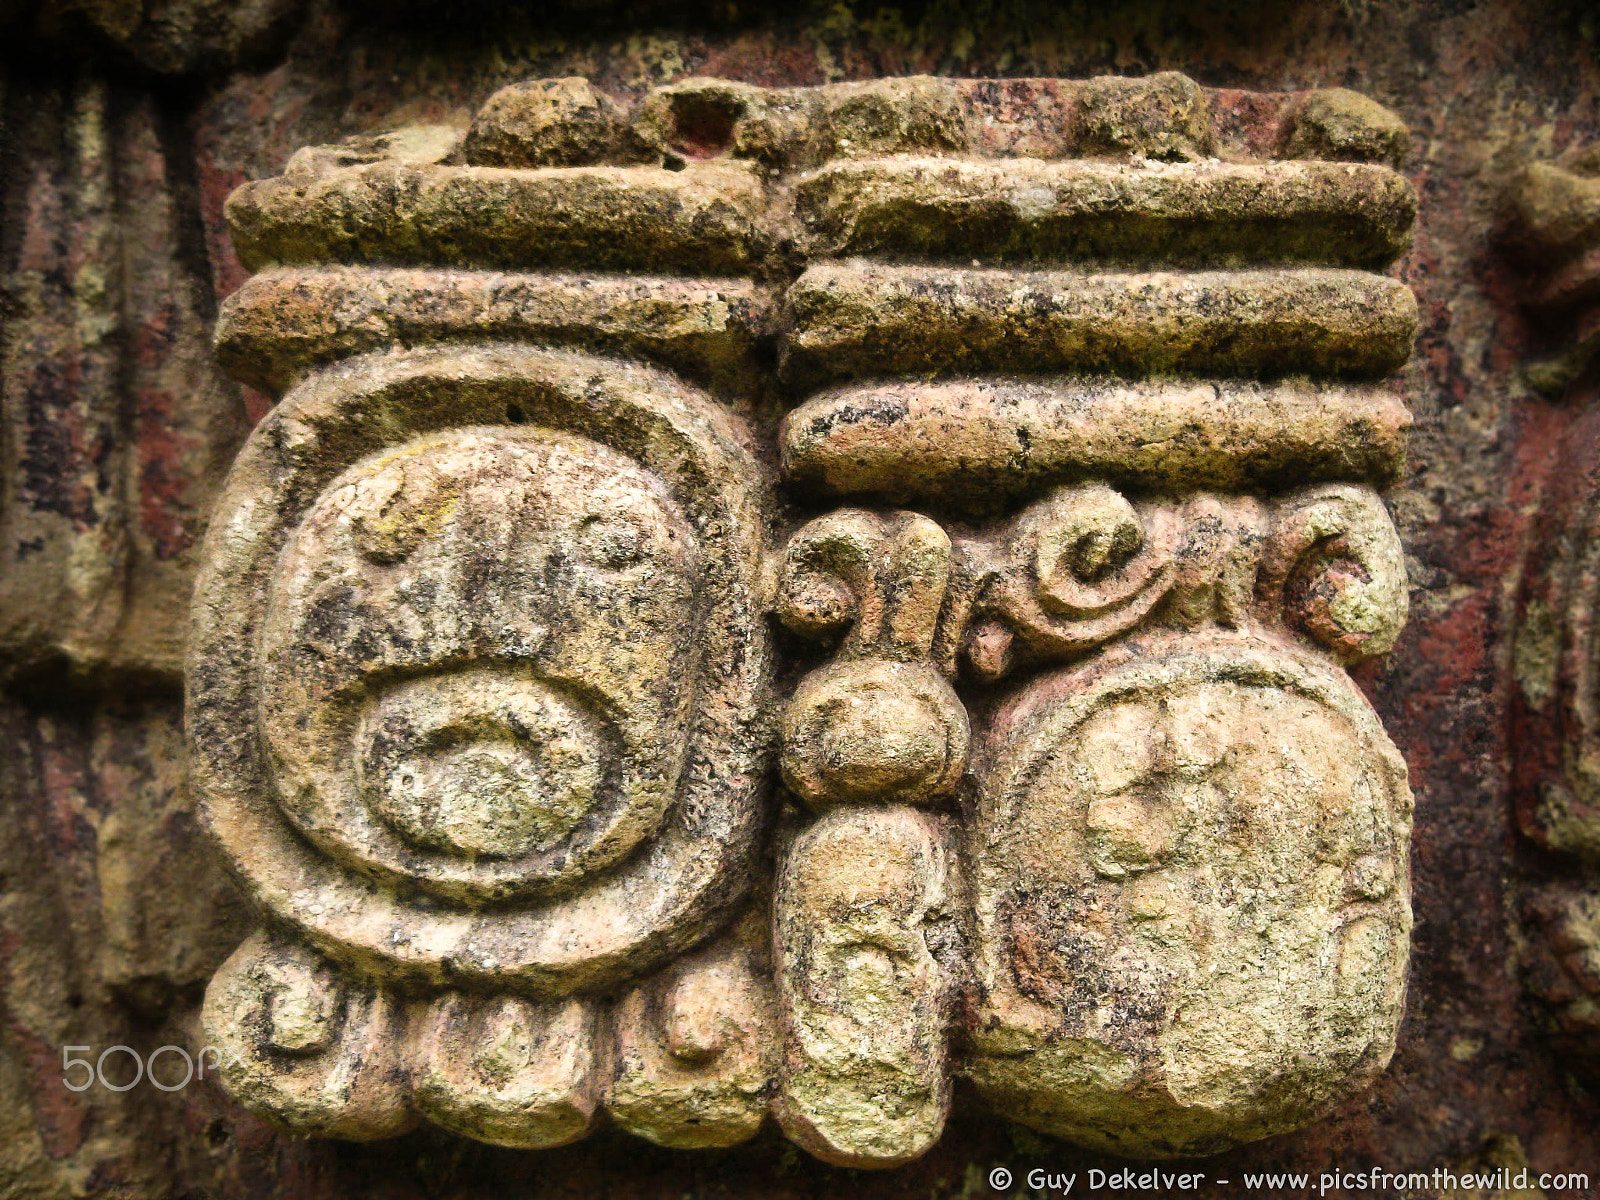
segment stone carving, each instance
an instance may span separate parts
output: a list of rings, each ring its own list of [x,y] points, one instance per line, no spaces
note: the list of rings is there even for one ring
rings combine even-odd
[[[1600,1068],[1600,931],[1594,922],[1600,890],[1594,874],[1600,863],[1600,708],[1600,682],[1595,677],[1597,564],[1600,548],[1600,416],[1593,402],[1593,361],[1600,344],[1594,301],[1600,226],[1600,181],[1594,178],[1595,154],[1591,147],[1571,154],[1560,163],[1533,163],[1512,187],[1509,242],[1528,271],[1525,300],[1554,345],[1540,346],[1526,373],[1531,387],[1565,403],[1559,444],[1544,456],[1543,506],[1535,525],[1519,608],[1515,660],[1518,687],[1511,719],[1517,758],[1516,814],[1519,830],[1544,852],[1523,899],[1524,919],[1532,935],[1524,943],[1524,978],[1551,1013],[1552,1034],[1572,1060],[1592,1075]]]
[[[1343,91],[1258,99],[1259,129],[1217,123],[1205,89],[1171,73],[1137,81],[886,80],[791,90],[687,79],[625,106],[580,80],[536,80],[493,96],[466,131],[424,128],[298,152],[282,177],[246,185],[228,204],[240,257],[259,272],[223,308],[216,345],[229,371],[284,397],[249,440],[216,513],[197,594],[189,705],[196,768],[212,829],[270,923],[217,974],[205,1010],[238,1096],[304,1133],[381,1138],[421,1120],[504,1146],[559,1146],[609,1119],[665,1146],[730,1146],[771,1115],[794,1141],[831,1162],[881,1168],[913,1159],[939,1140],[959,1074],[1002,1112],[1044,1131],[1135,1157],[1205,1153],[1303,1124],[1365,1085],[1388,1063],[1403,1002],[1408,945],[1410,799],[1403,762],[1342,667],[1390,650],[1406,618],[1404,558],[1378,492],[1403,471],[1407,409],[1383,381],[1411,352],[1416,301],[1381,269],[1407,246],[1416,197],[1395,170],[1405,133],[1385,110]],[[768,619],[819,648],[786,695],[775,693]],[[806,814],[779,822],[766,783],[780,781]]]
[[[1392,1053],[1404,987],[1410,915],[1404,864],[1410,812],[1404,765],[1359,694],[1323,663],[1247,635],[1134,639],[1078,668],[1044,677],[1012,698],[993,719],[969,841],[980,1006],[967,1072],[999,1109],[1030,1125],[1116,1153],[1194,1154],[1297,1125],[1383,1069]]]
[[[632,979],[707,936],[745,886],[764,810],[759,710],[768,654],[757,608],[762,481],[732,418],[673,378],[647,368],[523,346],[479,344],[352,360],[304,382],[263,421],[242,454],[219,506],[198,591],[189,723],[208,820],[256,901],[326,955],[385,989],[463,987],[468,994],[406,1000],[415,1107],[444,1125],[513,1144],[553,1144],[585,1130],[604,1065],[580,1054],[551,1078],[536,1046],[598,1039],[593,1001],[571,994]],[[460,1076],[459,1039],[481,1045],[479,1025],[528,1057],[526,1072],[498,1060]],[[209,1011],[220,1036],[233,1006]],[[393,1122],[374,1120],[359,1132],[379,1137]]]

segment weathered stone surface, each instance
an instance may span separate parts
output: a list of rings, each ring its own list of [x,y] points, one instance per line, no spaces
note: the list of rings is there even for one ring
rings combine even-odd
[[[410,1105],[403,1052],[404,1016],[391,993],[340,976],[319,956],[294,940],[258,932],[246,941],[219,970],[207,988],[203,1023],[207,1043],[220,1051],[220,1066],[234,1094],[299,1134],[365,1140],[392,1137],[417,1123]]]
[[[900,806],[881,809],[843,808],[824,816],[787,848],[776,891],[774,951],[785,1053],[776,1114],[789,1136],[827,1161],[857,1167],[888,1167],[925,1153],[942,1132],[950,1101],[949,1053],[946,1040],[954,980],[936,953],[947,940],[957,888],[942,821]]]
[[[793,186],[795,210],[814,254],[884,253],[981,258],[985,263],[1023,260],[1143,262],[1232,265],[1281,262],[1381,268],[1406,249],[1416,209],[1416,194],[1404,177],[1383,168],[1322,163],[1181,163],[1011,160],[993,161],[904,157],[862,162],[838,162],[798,179]]]
[[[67,88],[14,87],[6,120],[12,135],[0,173],[9,183],[8,236],[0,253],[0,490],[0,676],[62,670],[83,678],[177,677],[182,662],[187,608],[200,535],[220,474],[245,433],[243,406],[209,361],[210,280],[199,276],[183,245],[191,215],[185,211],[183,152],[166,141],[161,110],[147,97],[125,102],[107,82],[87,76]]]
[[[1398,117],[1371,98],[1345,88],[1330,88],[1311,91],[1293,105],[1286,121],[1283,152],[1287,157],[1384,163],[1397,167],[1402,163],[1410,147],[1410,132]]]
[[[815,395],[785,417],[779,436],[785,474],[798,485],[841,494],[877,494],[899,503],[974,504],[1028,494],[1086,471],[1110,480],[1156,488],[1273,486],[1313,478],[1363,479],[1386,485],[1401,475],[1411,417],[1403,402],[1386,389],[1291,382],[1264,384],[1235,380],[1112,382],[1092,377],[1037,381],[980,379],[933,383],[871,385]]]
[[[492,1144],[522,1148],[544,1148],[563,1145],[585,1135],[598,1117],[600,1086],[605,1073],[594,1002],[582,999],[536,1002],[513,996],[478,997],[450,991],[435,1000],[424,1016],[416,1044],[417,1064],[414,1084],[418,1111],[443,1127]]]
[[[1179,372],[1277,376],[1312,373],[1371,378],[1391,373],[1408,359],[1417,326],[1416,298],[1402,283],[1381,276],[1325,269],[1139,274],[952,269],[831,263],[811,266],[787,293],[795,329],[786,342],[785,374],[797,387],[863,375],[944,371],[1034,372],[1083,370],[1133,376]]]
[[[230,68],[242,60],[256,58],[281,46],[290,26],[303,7],[302,0],[119,0],[12,0],[0,13],[0,30],[26,42],[29,34],[54,48],[86,57],[104,49],[112,60],[129,59],[143,69],[171,76]]]
[[[1544,1033],[1582,1079],[1600,1078],[1600,940],[1594,864],[1600,860],[1600,688],[1596,675],[1597,530],[1600,526],[1600,446],[1591,367],[1597,354],[1594,243],[1600,210],[1595,201],[1592,148],[1570,152],[1560,164],[1534,163],[1513,183],[1509,197],[1513,220],[1505,233],[1525,272],[1523,297],[1540,320],[1547,356],[1526,370],[1530,385],[1566,406],[1570,415],[1537,463],[1542,503],[1521,577],[1513,668],[1515,687],[1511,716],[1517,754],[1513,798],[1519,831],[1539,851],[1523,873],[1517,907],[1523,934],[1519,955],[1522,980],[1537,1002]]]
[[[291,262],[246,286],[220,327],[222,352],[269,387],[304,378],[260,428],[233,472],[199,591],[191,728],[210,819],[254,899],[351,974],[423,994],[413,1007],[416,1108],[441,1126],[491,1143],[548,1148],[587,1134],[605,1094],[621,1121],[666,1144],[729,1144],[755,1133],[771,1076],[754,1023],[766,1014],[735,959],[667,962],[716,930],[757,847],[765,706],[757,608],[834,651],[795,686],[778,720],[783,783],[821,818],[792,837],[776,887],[772,969],[785,1048],[776,1103],[786,1133],[830,1162],[894,1166],[928,1150],[948,1112],[963,893],[949,882],[949,821],[913,812],[983,785],[966,777],[973,721],[954,684],[1080,657],[1148,625],[1201,644],[1219,627],[1356,661],[1391,646],[1404,618],[1404,570],[1382,502],[1346,482],[1279,499],[1193,488],[1395,474],[1404,409],[1374,392],[1326,387],[1327,376],[1386,374],[1410,355],[1417,305],[1398,280],[1334,267],[1124,273],[813,261],[767,310],[756,282],[484,273],[508,263],[729,270],[780,280],[823,243],[795,235],[783,171],[796,163],[861,156],[874,193],[950,190],[936,160],[879,156],[970,149],[973,92],[916,77],[782,94],[711,79],[654,92],[624,132],[620,108],[570,79],[500,93],[461,147],[446,126],[298,153],[284,175],[237,191],[228,212],[246,263]],[[1000,515],[971,491],[1017,500],[1062,483],[1011,520],[957,542],[926,514],[843,509],[803,524],[776,560],[759,561],[767,520],[753,444],[706,400],[663,371],[517,343],[540,339],[688,364],[709,351],[670,346],[727,292],[744,301],[724,390],[759,405],[768,332],[789,386],[885,374],[926,408],[922,422],[883,419],[870,392],[814,398],[799,421],[824,472],[844,462],[871,491],[893,491],[926,460],[919,495],[978,521]],[[1267,221],[1266,257],[1345,261],[1342,225],[1303,237],[1324,208],[1404,244],[1412,193],[1380,168],[1202,168],[1150,184],[1031,162],[966,175],[979,190],[1061,184],[1028,210],[1047,241],[1087,212],[1124,238],[1156,228],[1145,255],[1184,254],[1159,232]],[[1078,84],[1072,109],[1074,153],[1196,158],[1214,147],[1207,96],[1184,76]],[[1193,1142],[1208,1149],[1297,1124],[1317,1110],[1242,1067]],[[1154,1114],[1129,1149],[1157,1154],[1193,1148]],[[720,993],[736,1012],[737,1054],[702,1029]],[[1386,1062],[1395,1002],[1376,1010],[1365,1081]],[[1139,487],[1179,486],[1179,495],[1126,494],[1082,474],[1104,464]],[[1199,371],[1223,381],[1116,386],[1105,377]],[[1070,1084],[1042,1079],[1035,1102],[1051,1113],[1076,1101]],[[1011,377],[1061,369],[1099,373],[1080,388]],[[1038,468],[993,447],[1039,436]],[[1272,386],[1226,379],[1308,372],[1325,381]],[[608,1039],[596,994],[625,985]],[[947,371],[1003,373],[1000,379],[927,386]],[[1349,1067],[1310,1066],[1331,1098]],[[809,467],[790,440],[783,466],[803,486]],[[1271,875],[1270,901],[1293,905],[1289,878]],[[1165,453],[1176,423],[1192,429],[1189,450]],[[662,166],[616,166],[645,145]],[[1003,255],[1016,230],[986,230]]]
[[[621,1127],[660,1145],[677,1148],[727,1147],[755,1137],[764,1122],[777,1065],[777,1025],[767,949],[769,934],[764,925],[746,921],[737,938],[727,938],[688,956],[621,998],[614,1009],[615,1073],[605,1099],[606,1111]]]
[[[991,1102],[1022,1123],[1117,1153],[1145,1157],[1204,1153],[1301,1123],[1368,1084],[1392,1054],[1404,996],[1410,930],[1408,844],[1412,810],[1404,764],[1362,697],[1335,671],[1267,643],[1216,636],[1179,642],[1130,643],[1072,671],[1040,678],[1006,705],[988,731],[980,798],[966,844],[975,908],[979,1001],[966,1071]]]
[[[1513,183],[1508,197],[1520,242],[1536,255],[1547,260],[1569,259],[1590,247],[1600,235],[1600,178],[1581,155],[1568,163],[1535,162],[1528,165]]]
[[[1086,82],[1079,90],[1076,129],[1080,151],[1089,154],[1125,154],[1175,162],[1206,157],[1212,150],[1210,113],[1203,90],[1191,79],[1177,72],[1162,72],[1143,79],[1104,77]]]
[[[1520,963],[1528,990],[1549,1010],[1548,1034],[1555,1048],[1570,1058],[1585,1077],[1592,1078],[1600,1066],[1600,964],[1600,894],[1576,881],[1558,879],[1528,892],[1521,911],[1528,935]]]
[[[624,113],[616,102],[580,77],[532,80],[506,87],[492,95],[478,111],[460,149],[464,160],[471,165],[514,167],[573,166],[609,161],[622,154],[627,127]]]
[[[1419,413],[1411,469],[1390,501],[1407,545],[1415,618],[1395,660],[1356,673],[1411,758],[1419,795],[1419,916],[1412,1009],[1395,1072],[1327,1121],[1207,1163],[1221,1176],[1245,1169],[1318,1171],[1354,1159],[1426,1169],[1480,1145],[1485,1129],[1513,1129],[1537,1169],[1589,1166],[1592,1127],[1584,1092],[1562,1077],[1572,1059],[1547,1050],[1517,995],[1506,914],[1518,871],[1544,870],[1553,856],[1511,848],[1505,832],[1501,703],[1510,679],[1503,604],[1540,472],[1538,443],[1566,431],[1564,414],[1522,392],[1521,340],[1567,324],[1565,313],[1525,330],[1511,311],[1514,290],[1481,248],[1493,204],[1522,157],[1593,133],[1593,64],[1569,12],[1497,2],[1446,13],[1410,5],[1201,12],[1149,6],[1089,12],[1048,6],[979,17],[940,5],[892,16],[836,5],[823,22],[799,10],[731,28],[709,19],[685,34],[646,18],[562,19],[552,36],[511,12],[453,14],[444,31],[423,13],[318,11],[281,69],[165,91],[168,144],[197,147],[200,196],[180,198],[215,256],[221,291],[239,279],[214,212],[231,186],[273,169],[294,146],[391,123],[448,121],[466,128],[474,104],[502,83],[535,74],[586,74],[624,109],[651,84],[692,70],[733,75],[773,114],[801,113],[803,137],[758,155],[760,124],[735,117],[732,144],[719,146],[716,123],[673,132],[678,157],[746,156],[781,172],[809,153],[810,101],[795,84],[900,71],[1073,75],[1178,67],[1230,87],[1204,90],[1217,155],[1254,163],[1280,150],[1296,95],[1242,89],[1356,80],[1395,106],[1418,133],[1409,172],[1426,200],[1417,246],[1397,269],[1422,300],[1420,352],[1394,387]],[[18,1067],[0,1071],[8,1163],[34,1192],[198,1190],[261,1195],[543,1191],[644,1195],[710,1190],[836,1193],[860,1185],[764,1138],[749,1150],[704,1158],[656,1153],[617,1134],[549,1156],[494,1153],[426,1133],[367,1150],[279,1139],[206,1086],[178,1095],[63,1095],[54,1048],[79,1041],[173,1040],[105,1000],[91,931],[58,943],[39,936],[41,911],[88,931],[100,865],[92,831],[124,808],[115,748],[86,755],[53,680],[29,676],[17,694],[30,705],[13,726],[48,776],[18,768],[10,796],[21,821],[48,831],[6,876],[4,1032]],[[1103,494],[1052,538],[1055,603],[1081,616],[1097,572],[1122,562],[1131,509],[1154,541],[1163,507],[1178,515],[1174,569],[1189,573],[1207,528],[1265,530],[1278,504],[1274,490],[1300,483],[1290,474],[1264,482],[1119,486],[1123,506]],[[1050,78],[955,81],[973,156],[1062,157],[1080,152],[1072,127],[1080,84]],[[990,1165],[1121,1166],[990,1119],[967,1098],[941,1145],[878,1189],[918,1196],[980,1178]],[[966,551],[995,545],[1036,491],[1023,487],[982,512],[965,497],[935,496],[953,538],[951,595],[961,592]],[[1019,633],[1008,665],[988,613],[958,665],[989,663],[980,680],[1034,667]],[[188,993],[165,991],[185,955],[155,966],[151,994],[171,994],[170,1022],[193,1010]],[[168,838],[153,829],[122,849],[124,877]],[[956,677],[980,731],[994,692]],[[1172,608],[1140,619],[1164,622],[1202,602],[1201,588],[1184,583]],[[1253,519],[1245,496],[1190,494],[1190,486],[1247,487],[1263,505]],[[140,890],[158,916],[176,903],[155,897],[167,873],[152,869]],[[1360,572],[1330,563],[1343,588]],[[790,109],[772,100],[777,92],[802,93]],[[139,685],[126,695],[160,710]],[[1037,489],[1082,481],[1065,473]]]
[[[965,709],[931,662],[932,646],[951,568],[950,539],[935,522],[915,514],[897,514],[885,519],[861,510],[841,510],[808,524],[789,540],[779,587],[778,614],[793,630],[815,637],[849,629],[835,660],[802,679],[783,716],[781,772],[788,787],[817,810],[842,802],[924,802],[949,792],[963,774],[970,731]]]
[[[1292,491],[1275,506],[1256,583],[1256,595],[1272,619],[1280,616],[1291,626],[1327,648],[1347,665],[1392,650],[1408,616],[1408,577],[1401,543],[1382,501],[1372,491],[1347,485],[1327,485]]]
[[[654,167],[577,167],[530,170],[407,164],[402,161],[383,161],[308,175],[292,174],[248,185],[229,198],[226,217],[239,258],[248,268],[327,261],[400,265],[466,265],[507,268],[552,267],[680,271],[712,275],[738,272],[756,256],[756,221],[764,202],[757,177],[738,164],[699,164],[676,172]]]
[[[971,135],[958,81],[928,76],[893,78],[838,84],[816,90],[810,152],[821,158],[850,158],[889,154],[945,153],[960,154],[968,148]]]
[[[1600,352],[1600,316],[1593,303],[1600,286],[1600,181],[1596,180],[1593,150],[1579,150],[1558,163],[1535,162],[1526,166],[1513,181],[1506,198],[1508,211],[1506,241],[1530,276],[1522,281],[1522,299],[1536,315],[1549,355],[1527,366],[1527,380],[1537,391],[1557,398],[1581,380]]]
[[[209,822],[253,898],[332,955],[379,973],[561,993],[633,976],[704,935],[743,886],[763,813],[760,696],[767,667],[764,633],[753,610],[763,501],[759,474],[732,417],[664,374],[567,353],[491,345],[356,360],[310,379],[256,428],[218,508],[198,597],[189,704],[194,768]],[[500,501],[520,508],[508,524]]]
[[[756,390],[764,367],[757,345],[771,323],[771,304],[764,292],[749,281],[334,267],[268,270],[254,277],[222,306],[216,330],[217,358],[234,376],[279,395],[313,368],[387,345],[488,338],[517,338],[643,356],[723,391],[747,394]]]

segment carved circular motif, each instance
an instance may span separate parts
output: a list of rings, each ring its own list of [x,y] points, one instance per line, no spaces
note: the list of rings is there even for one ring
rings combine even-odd
[[[465,858],[515,859],[562,844],[599,798],[607,748],[586,711],[537,681],[474,673],[443,678],[429,677],[385,695],[364,713],[356,735],[358,782],[368,809],[408,842]]]
[[[981,974],[989,1005],[972,1074],[1017,1119],[1083,1143],[1137,1155],[1203,1153],[1301,1124],[1360,1086],[1387,1063],[1401,1014],[1410,924],[1407,854],[1411,804],[1404,765],[1362,697],[1342,674],[1301,654],[1238,634],[1157,639],[1117,648],[1085,666],[1036,681],[998,715],[971,840]],[[1055,1047],[1030,1059],[1008,1057],[1013,1042]]]
[[[288,542],[272,587],[263,642],[262,725],[283,810],[300,831],[334,857],[462,899],[490,899],[540,890],[591,874],[628,853],[655,827],[677,788],[685,740],[686,700],[693,694],[696,537],[677,504],[636,463],[592,441],[545,430],[473,428],[429,434],[355,463],[321,494]]]
[[[764,739],[754,716],[770,671],[765,629],[756,605],[764,488],[733,417],[664,373],[571,353],[482,345],[355,359],[307,380],[259,425],[236,464],[212,525],[194,613],[189,702],[190,747],[208,821],[257,900],[334,956],[436,981],[484,977],[532,991],[564,992],[630,978],[703,936],[742,889],[763,814]]]

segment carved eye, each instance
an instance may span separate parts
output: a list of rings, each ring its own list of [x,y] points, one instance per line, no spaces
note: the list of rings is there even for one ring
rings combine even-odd
[[[585,520],[579,528],[577,545],[579,554],[588,562],[605,570],[618,571],[637,563],[644,554],[645,532],[628,519],[615,516],[591,516]]]
[[[357,483],[350,504],[352,533],[362,555],[376,565],[392,566],[410,556],[425,538],[437,529],[451,507],[450,498],[439,495],[439,481],[420,465],[401,462],[392,464]]]

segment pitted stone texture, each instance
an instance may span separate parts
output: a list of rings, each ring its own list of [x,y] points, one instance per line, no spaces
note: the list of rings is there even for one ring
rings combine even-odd
[[[1033,658],[1079,654],[1123,634],[1150,617],[1174,589],[1184,545],[1184,514],[1160,499],[1129,498],[1102,482],[1060,487],[1018,515],[997,544],[963,543],[960,601],[951,608],[961,621],[939,639],[948,653],[960,645],[978,676],[992,680],[1007,672],[1022,648]]]
[[[749,281],[447,270],[324,267],[264,271],[225,301],[216,330],[216,355],[234,376],[278,395],[316,367],[387,346],[488,338],[513,338],[630,355],[656,361],[726,394],[756,392],[767,368],[757,346],[772,322],[771,296]]]
[[[511,346],[477,346],[359,359],[307,381],[255,430],[218,511],[198,596],[189,710],[194,768],[208,819],[253,898],[335,958],[384,976],[558,995],[635,977],[707,934],[745,885],[763,814],[765,633],[755,609],[765,498],[758,469],[735,418],[665,374],[583,356]]]
[[[483,998],[451,991],[436,999],[420,1018],[421,1027],[415,1043],[414,1085],[418,1110],[437,1124],[480,1141],[518,1148],[545,1148],[567,1144],[587,1134],[598,1116],[598,1100],[605,1069],[597,1027],[599,1012],[594,1001],[580,999],[540,1002],[504,995]]]
[[[778,434],[785,473],[796,486],[829,494],[874,494],[898,503],[914,502],[982,511],[1089,473],[1113,482],[1157,489],[1274,487],[1313,480],[1365,480],[1382,486],[1394,482],[1404,469],[1406,436],[1413,421],[1403,401],[1384,388],[1286,381],[1272,385],[1231,379],[1122,382],[1093,377],[1049,379],[976,378],[937,382],[880,383],[821,392],[787,414]]]
[[[615,1073],[604,1103],[609,1116],[625,1129],[658,1144],[679,1149],[733,1146],[754,1136],[763,1124],[777,1067],[778,1036],[765,927],[746,921],[738,935],[686,956],[653,979],[622,996],[613,1010]]]
[[[964,769],[970,735],[967,714],[947,682],[928,664],[866,659],[833,663],[809,675],[797,689],[786,714],[783,729],[783,777],[790,789],[817,809],[840,802],[924,802],[950,792]]]
[[[1329,88],[1310,91],[1293,104],[1285,124],[1282,152],[1290,158],[1360,161],[1400,166],[1410,147],[1410,133],[1397,116],[1369,97],[1345,88]]]
[[[781,767],[787,786],[818,811],[839,802],[921,803],[949,793],[964,770],[970,734],[966,711],[930,658],[950,575],[952,550],[948,535],[928,517],[904,513],[885,516],[847,508],[810,522],[792,537],[783,555],[776,608],[781,619],[798,633],[819,638],[847,630],[835,660],[808,674],[798,686],[783,717]]]
[[[1148,1158],[1206,1153],[1304,1124],[1370,1082],[1391,1058],[1403,1003],[1410,930],[1408,843],[1412,805],[1404,765],[1366,703],[1342,674],[1308,657],[1247,637],[1217,635],[1127,643],[1073,671],[1040,678],[1004,707],[988,733],[977,814],[966,843],[976,922],[979,1004],[966,1071],[997,1108],[1027,1125],[1115,1153]]]
[[[562,890],[618,861],[656,828],[677,790],[697,671],[689,615],[702,604],[694,578],[702,549],[680,506],[633,460],[586,439],[539,429],[455,430],[415,439],[359,461],[327,486],[282,551],[263,632],[261,720],[282,809],[323,851],[369,870],[468,901]]]
[[[479,109],[461,147],[462,158],[469,164],[484,166],[571,166],[607,161],[626,153],[627,121],[620,105],[580,77],[532,80],[499,90]]]
[[[511,85],[491,95],[477,115],[464,150],[467,162],[515,167],[636,161],[643,154],[675,162],[723,157],[754,160],[776,170],[807,170],[826,160],[929,153],[984,158],[1058,158],[1083,156],[1139,160],[1258,159],[1269,146],[1220,112],[1238,96],[1201,87],[1176,71],[1141,78],[1105,77],[1083,80],[1040,78],[965,79],[920,75],[834,83],[814,87],[768,88],[728,79],[691,77],[655,87],[631,107],[599,92],[583,79],[567,77]],[[1394,114],[1371,101],[1355,104],[1341,88],[1315,92],[1250,94],[1250,107],[1269,131],[1309,101],[1317,109],[1307,121],[1319,137],[1294,143],[1293,154],[1367,162],[1375,144],[1388,151],[1399,123]]]
[[[1407,575],[1397,535],[1378,494],[1359,485],[1317,485],[1271,499],[1202,491],[1175,495],[1114,487],[1096,481],[1059,486],[1009,520],[951,544],[925,539],[923,556],[907,553],[911,530],[935,528],[926,517],[843,509],[810,523],[790,539],[779,574],[777,613],[796,632],[823,639],[847,630],[834,661],[803,678],[784,717],[783,773],[791,789],[816,808],[842,800],[926,802],[952,789],[966,751],[964,709],[941,680],[966,672],[990,684],[1021,666],[1077,658],[1145,624],[1181,631],[1252,628],[1272,638],[1294,637],[1348,665],[1387,651],[1407,617]]]
[[[404,1054],[405,1024],[402,1008],[387,991],[342,977],[328,962],[295,940],[258,932],[240,946],[209,982],[202,1021],[207,1044],[220,1050],[218,1065],[229,1089],[243,1103],[265,1113],[296,1134],[366,1141],[391,1137],[414,1126]]]
[[[813,254],[879,253],[956,258],[977,256],[987,263],[1017,261],[1162,263],[1168,265],[1318,264],[1373,268],[1388,264],[1408,247],[1418,198],[1406,178],[1387,168],[1316,163],[1126,163],[1101,161],[975,160],[906,156],[859,162],[832,162],[793,183],[794,210]]]
[[[1408,578],[1400,538],[1381,500],[1369,490],[1348,485],[1329,485],[1296,490],[1277,502],[1257,586],[1269,619],[1282,615],[1286,623],[1326,647],[1347,665],[1391,650],[1406,621],[1408,609]]]
[[[288,394],[241,459],[201,580],[193,712],[210,817],[256,899],[342,967],[411,997],[413,1104],[440,1125],[502,1145],[554,1146],[587,1133],[600,1111],[664,1146],[730,1145],[754,1134],[770,1101],[790,1138],[835,1163],[887,1167],[917,1157],[939,1138],[949,1105],[956,995],[978,946],[979,986],[967,995],[974,1079],[1021,1120],[1135,1154],[1208,1150],[1291,1126],[1358,1086],[1388,1060],[1405,956],[1404,783],[1380,729],[1334,664],[1381,651],[1404,620],[1404,575],[1381,502],[1363,486],[1400,473],[1404,406],[1362,385],[1404,364],[1419,322],[1413,295],[1379,271],[1406,248],[1417,197],[1402,176],[1370,162],[1269,162],[1217,126],[1213,94],[1171,72],[1142,80],[964,81],[915,77],[782,90],[689,78],[625,104],[574,78],[500,91],[465,135],[430,128],[300,153],[283,176],[236,192],[228,213],[244,261],[268,269],[229,305],[219,346],[239,371]],[[865,384],[810,399],[784,430],[784,466],[797,488],[905,495],[947,517],[846,508],[809,521],[773,556],[756,448],[707,398],[665,372],[515,341],[650,358],[758,412],[832,380]],[[712,943],[758,861],[761,775],[776,732],[784,783],[818,817],[781,847],[770,962],[745,932]],[[1277,98],[1258,129],[1296,154],[1367,158],[1388,114]],[[973,725],[955,685],[1099,653],[1102,658],[1004,697],[975,779],[967,770]],[[762,610],[832,649],[778,712],[768,694]],[[968,846],[984,884],[969,931],[950,815],[976,804],[980,831],[1011,820],[1005,845]],[[281,1038],[310,1046],[327,1020],[310,986]],[[1279,954],[1277,983],[1247,991],[1251,931]],[[1129,777],[1073,807],[1119,753]],[[1116,1054],[1136,1063],[1136,1085],[1100,1070]],[[1060,692],[1087,711],[1057,730]],[[495,337],[512,344],[399,349]],[[814,260],[866,251],[902,261]],[[1323,485],[1282,501],[1261,489]],[[1036,127],[1011,128],[1031,95]]]
[[[829,380],[896,373],[1097,371],[1116,376],[1206,373],[1277,377],[1311,373],[1341,377],[1382,377],[1408,360],[1418,321],[1415,295],[1398,281],[1362,272],[1320,269],[1127,275],[956,269],[828,263],[811,266],[789,290],[788,303],[794,327],[785,344],[784,373],[796,386],[814,386]]]
[[[822,817],[787,848],[777,886],[775,918],[776,966],[785,1055],[776,1112],[788,1136],[827,1161],[857,1167],[888,1167],[911,1160],[926,1151],[940,1136],[950,1104],[949,1026],[954,979],[936,953],[947,946],[958,889],[948,846],[949,833],[941,819],[898,806],[881,809],[840,808]]]
[[[675,171],[652,167],[580,167],[519,170],[411,163],[388,159],[314,174],[290,174],[246,185],[228,198],[227,217],[235,248],[246,267],[326,262],[524,268],[541,266],[725,274],[747,267],[757,254],[757,219],[765,204],[759,179],[742,163],[707,163]]]
[[[1128,154],[1160,160],[1189,160],[1206,157],[1213,151],[1210,112],[1204,92],[1192,79],[1176,72],[1163,72],[1144,78],[1103,77],[1088,81],[1079,89],[1076,129],[1080,151],[1089,154]]]

